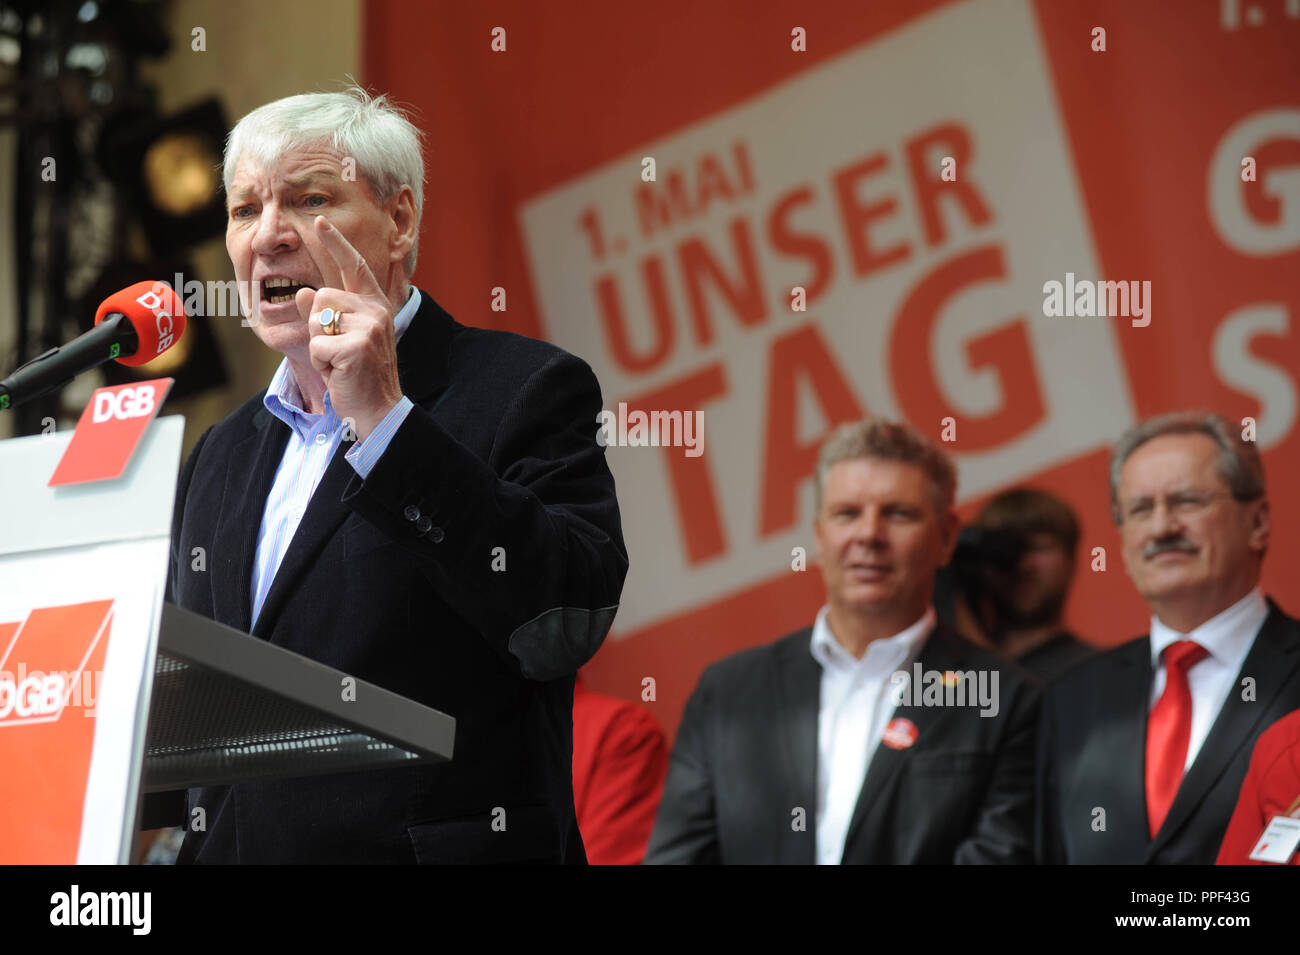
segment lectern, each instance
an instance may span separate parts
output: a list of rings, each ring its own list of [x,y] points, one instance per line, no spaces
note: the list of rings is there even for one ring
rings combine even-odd
[[[151,421],[121,476],[112,479],[54,487],[48,484],[73,435],[56,433],[0,441],[0,767],[0,863],[124,863],[129,860],[142,794],[241,781],[365,770],[418,760],[451,759],[456,722],[448,715],[165,602],[172,514],[183,432],[180,415]],[[201,563],[204,555],[180,555]]]

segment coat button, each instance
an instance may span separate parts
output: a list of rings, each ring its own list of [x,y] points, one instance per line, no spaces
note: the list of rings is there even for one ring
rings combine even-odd
[[[426,515],[421,515],[415,523],[417,531],[422,535],[426,534],[432,528],[432,520]]]
[[[431,530],[429,534],[430,539],[435,543],[439,543],[444,540],[445,534],[442,528],[434,526]]]
[[[419,508],[416,505],[412,504],[406,506],[403,512],[404,517],[409,521],[416,521],[421,516]]]

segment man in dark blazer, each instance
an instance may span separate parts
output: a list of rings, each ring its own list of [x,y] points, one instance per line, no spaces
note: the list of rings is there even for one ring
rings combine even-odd
[[[930,604],[936,571],[948,560],[956,543],[955,470],[942,450],[911,429],[880,420],[844,425],[824,444],[818,465],[815,533],[828,602],[812,627],[724,659],[705,670],[686,707],[672,753],[669,774],[646,861],[650,863],[1014,863],[1032,861],[1033,752],[1038,690],[1021,670],[936,623]]]
[[[596,651],[610,626],[627,568],[613,481],[596,438],[601,393],[588,365],[557,348],[525,337],[459,326],[427,293],[411,287],[423,171],[415,128],[383,101],[355,90],[280,100],[244,117],[227,145],[228,247],[257,337],[286,356],[270,387],[203,434],[185,466],[178,491],[169,598],[182,606],[445,712],[458,720],[453,759],[449,763],[190,790],[181,862],[585,862],[575,819],[571,767],[574,674]],[[206,567],[195,570],[194,548],[206,551]]]
[[[1133,428],[1117,444],[1111,466],[1111,494],[1127,572],[1152,610],[1151,633],[1085,662],[1047,689],[1043,707],[1038,764],[1037,853],[1047,863],[1213,864],[1231,815],[1257,738],[1269,725],[1300,705],[1300,625],[1260,592],[1258,579],[1271,528],[1262,465],[1253,442],[1243,441],[1235,427],[1218,415],[1187,412],[1158,416]]]

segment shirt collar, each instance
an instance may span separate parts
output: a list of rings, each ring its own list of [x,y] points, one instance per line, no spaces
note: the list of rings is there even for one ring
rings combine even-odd
[[[1206,649],[1210,655],[1222,662],[1234,662],[1242,657],[1268,615],[1269,608],[1260,588],[1257,587],[1239,601],[1186,634],[1179,633],[1166,625],[1153,615],[1150,626],[1150,645],[1153,669],[1160,669],[1162,652],[1173,643],[1182,640],[1192,640]]]
[[[928,607],[920,619],[899,633],[887,638],[871,641],[861,659],[856,658],[835,639],[828,622],[830,606],[821,607],[814,624],[810,647],[812,655],[823,668],[892,671],[915,654],[936,623],[936,615],[932,607]]]
[[[267,388],[263,401],[265,408],[274,416],[296,430],[302,427],[310,428],[310,423],[319,417],[304,411],[301,394],[288,361],[285,357],[280,363]],[[421,303],[421,292],[412,284],[406,301],[394,317],[395,341],[399,341],[410,324]],[[328,389],[324,395],[325,417],[329,419],[335,417]]]

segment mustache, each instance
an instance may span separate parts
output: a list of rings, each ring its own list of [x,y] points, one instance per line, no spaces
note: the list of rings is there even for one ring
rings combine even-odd
[[[1193,553],[1199,548],[1184,537],[1156,539],[1144,547],[1142,556],[1145,560],[1165,552],[1180,552]]]

